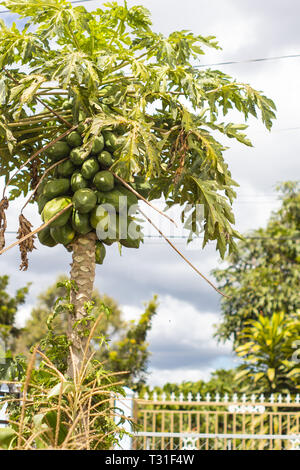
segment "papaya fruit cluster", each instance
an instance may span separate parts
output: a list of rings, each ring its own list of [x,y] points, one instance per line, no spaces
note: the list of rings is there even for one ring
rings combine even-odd
[[[140,228],[134,221],[134,217],[128,214],[130,208],[139,202],[136,196],[121,184],[117,182],[112,174],[108,169],[112,164],[115,158],[114,153],[122,143],[122,137],[110,131],[104,131],[94,139],[89,155],[83,148],[84,125],[80,124],[77,130],[70,133],[65,140],[59,141],[50,147],[47,153],[49,165],[62,160],[55,168],[50,178],[39,187],[38,208],[43,221],[47,222],[72,202],[73,206],[68,209],[48,226],[38,233],[39,240],[42,244],[52,247],[59,243],[67,247],[75,238],[78,234],[84,235],[94,230],[99,234],[105,234],[96,242],[96,263],[102,264],[106,253],[105,244],[109,245],[118,241],[124,246],[130,248],[138,248],[142,239]],[[148,189],[138,180],[132,185],[146,195]],[[127,228],[120,232],[120,225]]]

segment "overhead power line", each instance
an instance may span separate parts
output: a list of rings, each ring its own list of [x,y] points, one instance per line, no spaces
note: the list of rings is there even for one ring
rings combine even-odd
[[[282,240],[300,240],[300,237],[274,237],[266,236],[268,237],[258,236],[259,237],[253,236],[244,236],[243,238],[249,240],[247,239],[259,240],[263,239]],[[190,237],[183,235],[165,235],[170,239],[187,239]],[[164,238],[160,235],[144,235],[143,239],[144,238],[151,239],[162,239]],[[16,234],[19,232],[15,231],[6,231],[7,234]],[[194,242],[198,239],[202,239],[204,237],[198,237],[193,239]]]
[[[246,63],[258,62],[267,61],[278,60],[292,58],[296,58],[300,57],[300,54],[293,54],[291,55],[284,55],[280,56],[268,57],[259,58],[242,60],[234,61],[229,61],[216,63],[210,64],[202,64],[194,66],[197,68],[224,65],[228,65]]]

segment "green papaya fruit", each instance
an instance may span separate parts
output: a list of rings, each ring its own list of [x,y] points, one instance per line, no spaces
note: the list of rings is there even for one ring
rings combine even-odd
[[[71,160],[66,160],[58,165],[57,170],[59,176],[66,177],[72,175],[72,174],[75,170],[75,167]]]
[[[106,239],[101,241],[108,246],[112,246],[111,245],[116,242],[116,239],[106,238],[104,238]]]
[[[97,241],[96,243],[95,254],[96,263],[99,264],[103,264],[104,259],[106,255],[106,249],[102,242],[101,241]]]
[[[133,188],[134,189],[145,198],[148,198],[151,188],[151,186],[149,182],[144,180],[144,178],[139,176],[135,176],[134,178],[134,182],[130,184]]]
[[[64,110],[68,110],[72,109],[73,105],[72,101],[67,100],[63,102],[62,109]]]
[[[50,147],[47,149],[46,154],[51,160],[55,162],[60,160],[69,156],[71,150],[67,143],[62,141],[58,141]]]
[[[42,194],[41,194],[38,199],[37,201],[38,207],[38,211],[40,215],[45,205],[49,200],[49,198]]]
[[[109,151],[115,151],[117,147],[118,138],[113,132],[109,131],[103,131],[105,146]]]
[[[52,228],[50,229],[50,233],[53,239],[58,243],[60,243],[64,245],[67,245],[72,242],[75,236],[75,231],[72,226],[68,223],[64,225],[64,226]]]
[[[113,189],[113,190],[106,192],[97,191],[97,200],[98,204],[109,204],[113,206],[117,212],[122,212],[129,209],[133,204],[137,204],[138,200],[130,191],[124,191],[118,186]]]
[[[73,210],[72,217],[72,226],[75,231],[79,233],[84,235],[88,233],[92,230],[92,228],[89,222],[89,214],[83,214],[77,211],[78,210]]]
[[[46,224],[49,220],[53,217],[66,207],[71,203],[71,199],[67,197],[57,197],[47,202],[44,207],[41,215],[42,219]],[[72,207],[70,207],[56,219],[52,223],[51,221],[50,227],[58,227],[62,226],[66,224],[69,218],[72,211]]]
[[[37,234],[40,242],[42,244],[49,247],[53,247],[57,245],[57,243],[52,237],[50,233],[50,228],[47,226]]]
[[[71,177],[71,187],[73,192],[75,193],[77,190],[82,189],[88,187],[88,181],[84,179],[84,178],[81,173],[80,170],[78,170],[74,172]]]
[[[114,185],[114,178],[112,174],[108,171],[104,170],[96,173],[93,180],[93,184],[95,185],[98,190],[106,192],[106,191],[110,191],[113,189]]]
[[[142,238],[141,227],[138,225],[129,217],[127,220],[127,231],[126,236],[121,236],[119,242],[120,240],[121,245],[128,248],[139,248]]]
[[[107,151],[102,151],[97,157],[101,167],[104,168],[108,168],[112,165],[113,161],[112,155]]]
[[[82,121],[81,124],[80,122],[77,128],[77,134],[78,132],[81,136],[85,130],[86,127]]]
[[[66,194],[69,190],[70,186],[70,182],[69,179],[65,178],[60,178],[62,179],[54,179],[47,182],[44,187],[43,194],[45,196],[49,199],[52,199],[58,196],[66,195]]]
[[[92,156],[93,155],[96,155],[100,153],[103,150],[104,146],[104,139],[102,134],[99,134],[101,135],[95,137],[91,151]]]
[[[90,222],[91,226],[95,229],[97,229],[98,224],[100,223],[103,230],[107,230],[110,222],[110,215],[108,211],[100,205],[98,205],[91,211],[90,218]]]
[[[130,206],[138,204],[138,200],[137,196],[124,186],[122,184],[118,184],[117,186],[116,184],[116,188],[122,195],[127,197],[127,206],[130,207]]]
[[[47,177],[43,179],[40,183],[36,192],[37,196],[41,196],[43,192],[45,185],[47,182]]]
[[[115,213],[111,213],[104,208],[100,205],[93,209],[91,213],[90,222],[92,226],[96,231],[98,237],[101,241],[107,245],[110,245],[119,239],[119,216]]]
[[[81,171],[82,176],[86,179],[90,179],[94,177],[95,175],[99,170],[100,169],[99,164],[95,158],[89,158],[84,162],[82,166]]]
[[[72,148],[78,147],[82,145],[82,139],[80,133],[73,131],[66,137],[66,141],[68,145]]]
[[[81,166],[83,163],[87,158],[88,157],[81,147],[77,147],[72,150],[70,154],[70,158],[74,165],[79,166]]]
[[[121,245],[127,248],[134,248],[138,249],[140,245],[141,240],[140,238],[136,239],[133,239],[129,237],[126,239],[120,239],[120,241]]]
[[[80,189],[75,192],[72,200],[73,202],[74,208],[83,214],[87,213],[93,210],[96,205],[97,201],[97,197],[94,191],[88,188],[82,188],[84,189]]]

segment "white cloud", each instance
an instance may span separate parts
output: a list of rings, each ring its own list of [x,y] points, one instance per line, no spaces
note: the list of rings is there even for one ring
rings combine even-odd
[[[211,339],[213,332],[213,324],[217,322],[220,317],[215,313],[205,312],[201,312],[192,305],[179,299],[169,296],[165,296],[159,299],[159,304],[158,314],[154,317],[153,324],[149,337],[150,341],[156,341],[163,342],[172,340],[174,343],[194,345],[194,347],[201,343],[205,342],[206,346],[212,343]],[[199,297],[199,309],[201,309],[201,300]]]
[[[214,369],[212,368],[200,369],[189,369],[179,368],[175,370],[165,369],[150,369],[148,379],[150,387],[158,386],[162,386],[168,382],[171,383],[180,383],[184,381],[191,381],[195,382],[201,380],[207,381]]]
[[[178,382],[185,380],[194,380],[207,379],[210,373],[217,368],[226,368],[234,366],[234,357],[231,351],[231,344],[218,344],[214,336],[214,326],[220,319],[217,313],[201,312],[201,301],[198,309],[188,302],[169,296],[164,296],[159,299],[157,315],[153,318],[152,327],[147,337],[151,354],[149,362],[149,384],[154,385],[162,385],[165,381]],[[135,319],[143,311],[127,305],[124,309],[127,319]]]

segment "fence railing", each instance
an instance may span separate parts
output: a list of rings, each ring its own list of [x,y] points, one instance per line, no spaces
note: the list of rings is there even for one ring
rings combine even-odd
[[[185,449],[222,450],[230,449],[235,450],[280,450],[297,448],[300,443],[299,428],[300,414],[300,394],[295,396],[274,394],[267,397],[263,394],[250,396],[234,394],[232,396],[216,394],[212,397],[209,393],[203,397],[199,394],[195,396],[191,394],[178,396],[174,394],[158,396],[154,393],[151,397],[147,395],[142,398],[135,398],[133,406],[133,419],[135,423],[135,432],[132,446],[136,449],[165,450]]]

